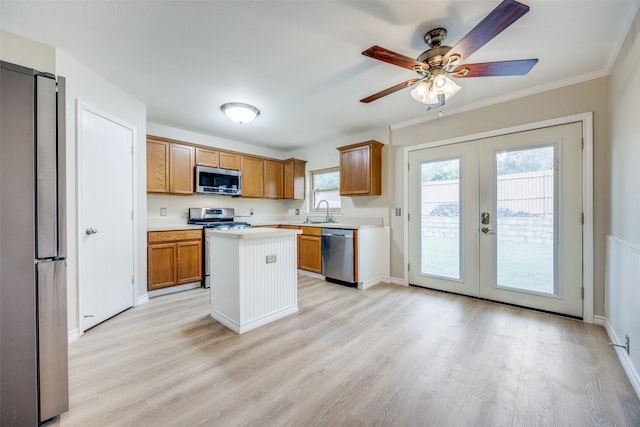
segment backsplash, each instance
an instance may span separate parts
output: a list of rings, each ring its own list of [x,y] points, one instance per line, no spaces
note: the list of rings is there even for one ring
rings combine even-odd
[[[286,200],[246,199],[234,197],[213,195],[200,195],[184,196],[147,194],[147,225],[152,226],[186,224],[188,217],[188,209],[194,207],[219,208],[234,208],[235,216],[239,220],[251,223],[268,223],[273,221],[294,220],[304,221],[306,217],[324,217],[324,213],[307,213],[307,205],[305,200]],[[343,203],[345,210],[341,213],[332,213],[336,221],[352,224],[364,224],[386,225],[388,218],[388,210],[384,208],[370,207],[371,208],[351,207],[352,203]],[[300,212],[296,216],[296,209]],[[344,198],[345,202],[350,198]],[[364,213],[367,208],[366,215]]]
[[[234,208],[236,216],[266,216],[283,217],[297,208],[302,212],[304,208],[304,200],[278,200],[256,199],[246,199],[234,197],[213,195],[201,195],[183,196],[147,194],[147,221],[149,225],[170,224],[177,224],[186,223],[188,216],[188,209],[195,207],[218,208]]]

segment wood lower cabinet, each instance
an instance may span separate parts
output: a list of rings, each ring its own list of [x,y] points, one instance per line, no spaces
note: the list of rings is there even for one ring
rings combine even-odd
[[[188,230],[154,231],[148,232],[148,280],[147,287],[149,291],[182,284],[197,282],[202,280],[202,229]]]
[[[382,172],[382,150],[383,144],[373,140],[365,142],[337,148],[340,152],[340,196],[361,196],[382,195],[382,190],[381,180]]]
[[[176,243],[168,243],[166,244],[160,244],[148,245],[148,282],[147,287],[148,291],[176,285],[177,281],[176,256]]]
[[[285,161],[284,164],[284,190],[283,199],[296,199],[301,200],[305,199],[306,180],[306,161],[291,158]]]
[[[298,268],[303,270],[310,271],[315,273],[322,274],[322,243],[321,239],[322,229],[317,227],[300,227],[302,234],[298,235]]]
[[[242,197],[251,198],[260,198],[264,197],[264,159],[250,156],[242,156],[241,161],[242,185]]]

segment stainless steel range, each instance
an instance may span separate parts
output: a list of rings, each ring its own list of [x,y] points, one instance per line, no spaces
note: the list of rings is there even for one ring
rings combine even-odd
[[[246,222],[236,222],[234,219],[234,208],[189,208],[189,224],[198,225],[202,225],[204,229],[208,228],[224,230],[233,229],[244,229],[252,226]],[[205,232],[204,267],[205,287],[210,287],[209,255],[211,250],[210,245],[210,240]]]

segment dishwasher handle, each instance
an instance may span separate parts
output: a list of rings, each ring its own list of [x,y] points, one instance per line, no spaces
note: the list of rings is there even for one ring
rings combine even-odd
[[[339,229],[341,230],[324,229],[323,227],[322,232],[322,236],[325,237],[330,237],[349,238],[353,238],[353,230],[347,230]]]

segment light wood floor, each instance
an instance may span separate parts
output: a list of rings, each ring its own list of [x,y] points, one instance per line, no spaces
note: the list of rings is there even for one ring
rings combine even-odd
[[[383,285],[361,291],[300,276],[299,281],[299,313],[238,336],[209,317],[208,291],[200,289],[155,298],[90,330],[70,346],[70,409],[53,426],[456,426],[640,426],[640,404],[602,328],[569,319],[422,289]]]

